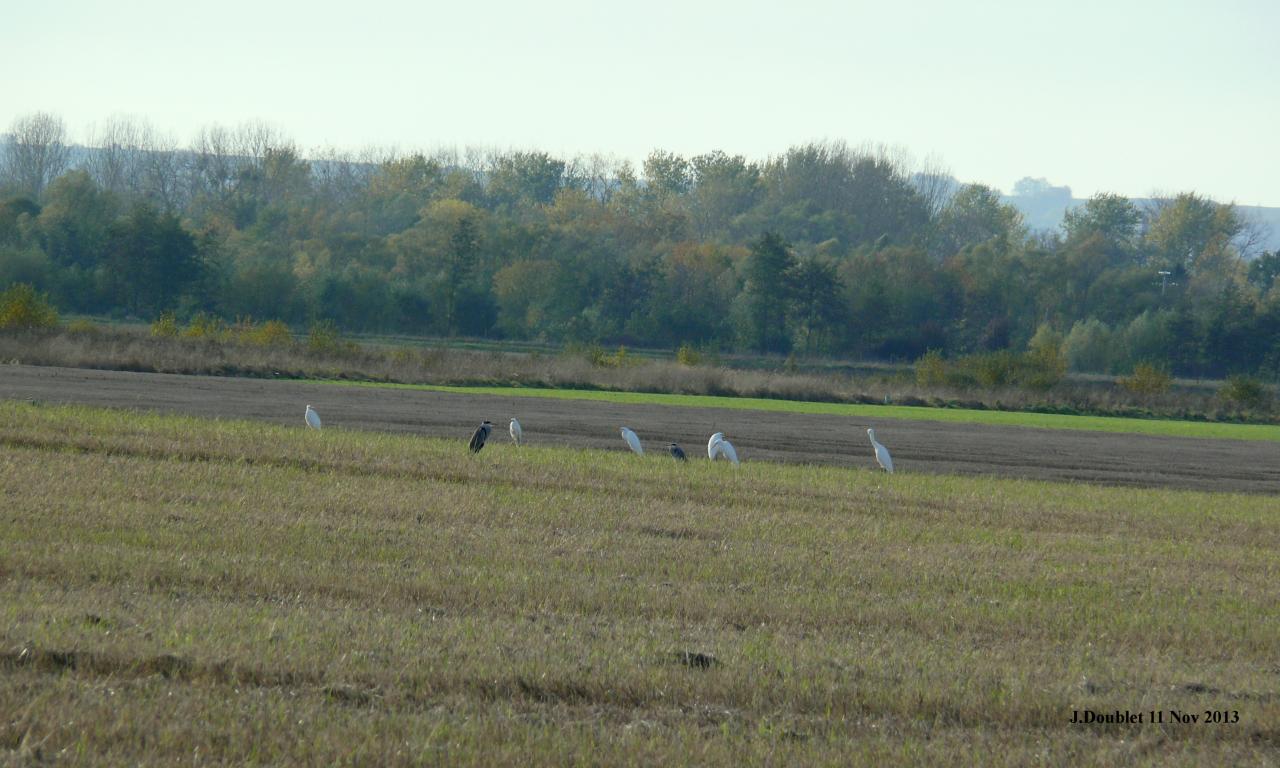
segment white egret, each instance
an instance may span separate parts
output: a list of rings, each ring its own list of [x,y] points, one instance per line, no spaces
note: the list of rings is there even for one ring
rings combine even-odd
[[[710,437],[707,446],[708,454],[708,458],[713,461],[715,460],[719,452],[719,444],[724,438],[724,434],[721,432],[717,432]]]
[[[321,429],[321,420],[316,411],[308,404],[305,411],[305,421],[308,427],[318,430]]]
[[[516,418],[512,417],[510,421],[509,430],[511,438],[516,445],[520,445],[522,441],[522,429],[520,424]]]
[[[469,448],[470,452],[477,453],[483,448],[492,427],[492,422],[485,420],[474,432],[469,442]]]
[[[735,466],[739,465],[739,460],[734,447],[727,439],[723,439],[717,444],[718,452],[722,455]]]
[[[874,449],[876,459],[879,465],[888,473],[893,473],[893,463],[889,452],[887,448],[876,440],[875,436],[874,429],[868,428],[867,432]]]
[[[643,455],[643,451],[640,440],[634,431],[627,427],[623,426],[620,430],[620,434],[631,450],[638,455]]]
[[[668,445],[670,455],[677,460],[687,462],[687,458],[685,453],[679,445],[673,442]]]

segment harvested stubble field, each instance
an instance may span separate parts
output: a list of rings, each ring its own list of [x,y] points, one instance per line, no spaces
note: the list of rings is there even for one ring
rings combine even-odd
[[[458,440],[9,402],[0,404],[0,759],[13,763],[610,764],[1273,764],[1280,758],[1279,523],[1273,497],[877,472],[845,468],[756,463],[742,467],[549,446],[517,448],[500,441],[471,457]],[[1072,725],[1072,712],[1238,712],[1237,723]]]

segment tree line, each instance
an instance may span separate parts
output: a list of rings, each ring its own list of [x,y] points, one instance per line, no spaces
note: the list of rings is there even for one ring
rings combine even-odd
[[[164,312],[280,320],[299,326],[328,320],[347,330],[462,336],[912,360],[933,349],[947,356],[1027,347],[1034,336],[1054,338],[1075,370],[1124,373],[1143,361],[1186,375],[1280,374],[1280,254],[1262,252],[1235,208],[1188,191],[1139,206],[1119,195],[1100,193],[1069,213],[1058,232],[1032,232],[989,186],[958,183],[942,170],[917,167],[888,151],[829,142],[802,144],[762,161],[716,151],[691,157],[655,150],[639,167],[601,155],[565,158],[538,151],[318,152],[306,156],[287,138],[263,124],[206,128],[183,148],[139,121],[113,120],[75,147],[58,117],[35,113],[15,120],[0,149],[0,288],[20,281],[47,293],[64,312],[152,318]]]

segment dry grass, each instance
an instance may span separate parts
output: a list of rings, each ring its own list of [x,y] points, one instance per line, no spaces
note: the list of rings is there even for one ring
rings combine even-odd
[[[894,476],[828,468],[671,462],[663,457],[494,445],[472,458],[461,442],[0,403],[0,628],[0,745],[10,762],[122,763],[521,764],[941,763],[946,764],[1273,764],[1280,754],[1280,661],[1276,659],[1279,526],[1272,499],[959,478]],[[1079,726],[1068,723],[1073,709],[1239,710],[1234,725]]]
[[[753,361],[738,361],[734,366],[684,365],[676,361],[627,355],[625,364],[615,365],[617,355],[586,350],[556,354],[407,345],[385,346],[287,341],[280,333],[261,341],[258,334],[214,333],[201,338],[155,335],[143,328],[95,326],[78,322],[73,330],[0,334],[0,362],[169,373],[356,380],[413,384],[518,386],[747,397],[824,402],[902,405],[1280,424],[1269,397],[1264,404],[1246,407],[1219,399],[1216,385],[1182,382],[1163,394],[1133,394],[1104,377],[1074,377],[1045,392],[1011,387],[975,389],[918,385],[911,370],[852,374],[834,373],[815,363],[809,372],[742,367]]]
[[[439,347],[398,347],[350,346],[316,353],[303,344],[271,345],[154,336],[137,329],[98,328],[91,330],[0,335],[0,360],[39,365],[194,374],[302,378],[325,378],[450,385],[490,384],[778,397],[786,399],[859,397],[846,387],[836,394],[828,391],[841,377],[684,366],[676,362],[636,358],[633,364],[615,366],[595,364],[585,355],[462,350]]]

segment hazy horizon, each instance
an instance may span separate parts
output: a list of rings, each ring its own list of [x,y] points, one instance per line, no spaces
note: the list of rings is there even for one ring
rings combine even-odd
[[[186,146],[201,127],[259,120],[277,128],[304,150],[394,147],[407,151],[455,147],[535,149],[562,156],[605,154],[639,163],[654,148],[691,156],[716,149],[761,160],[813,139],[886,145],[935,162],[963,182],[980,182],[1009,193],[1021,177],[1042,177],[1082,198],[1101,191],[1136,197],[1190,191],[1242,205],[1280,206],[1280,157],[1271,148],[1270,128],[1280,115],[1272,79],[1280,57],[1268,40],[1280,11],[1265,2],[1081,4],[1069,8],[1030,8],[1009,0],[974,9],[923,1],[890,9],[862,3],[797,3],[781,13],[762,3],[651,4],[642,12],[570,1],[536,9],[509,2],[481,8],[426,8],[387,0],[363,4],[359,16],[337,5],[224,3],[217,14],[185,18],[155,0],[120,9],[82,0],[10,8],[0,32],[0,62],[15,73],[0,109],[0,131],[21,115],[47,110],[65,119],[72,141],[87,144],[92,126],[117,115],[136,116]]]

